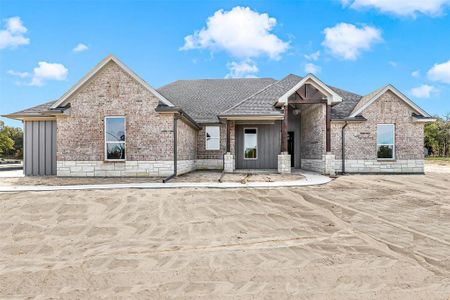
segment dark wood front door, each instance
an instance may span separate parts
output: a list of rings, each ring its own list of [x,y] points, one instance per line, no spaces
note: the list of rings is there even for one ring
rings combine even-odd
[[[288,154],[292,155],[291,156],[291,167],[294,167],[294,133],[295,132],[291,131],[289,132],[288,133]]]

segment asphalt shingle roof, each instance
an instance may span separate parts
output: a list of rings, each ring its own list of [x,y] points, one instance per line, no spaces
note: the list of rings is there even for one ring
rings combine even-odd
[[[304,78],[293,74],[290,74],[279,81],[275,82],[269,86],[241,102],[223,113],[225,115],[232,115],[261,114],[266,115],[281,114],[280,110],[274,108],[273,105],[277,99],[283,95]],[[332,119],[339,119],[348,117],[362,96],[335,87],[329,86],[332,90],[342,97],[343,101],[341,103],[337,104],[332,107]]]
[[[35,106],[10,114],[10,115],[14,115],[33,116],[38,116],[42,115],[42,113],[49,110],[52,105],[57,101],[55,100],[53,101],[51,101]]]
[[[349,114],[355,112],[360,108],[363,106],[378,93],[386,87],[384,86],[380,88],[376,90],[375,90],[368,94],[360,98],[360,99]]]
[[[297,84],[303,77],[291,74],[278,81],[270,78],[217,79],[185,80],[179,80],[168,84],[156,90],[171,102],[182,109],[193,119],[199,123],[214,123],[218,121],[218,116],[223,115],[280,115],[281,111],[273,106],[275,101]],[[338,119],[348,117],[362,98],[367,99],[372,93],[364,97],[335,87],[328,86],[343,98],[342,102],[332,107],[332,119]],[[37,116],[48,110],[55,101],[52,101],[19,111],[10,115]]]
[[[218,115],[229,108],[258,91],[276,81],[270,78],[247,78],[245,79],[213,79],[191,80],[177,80],[156,90],[175,105],[181,108],[198,123],[218,122]]]

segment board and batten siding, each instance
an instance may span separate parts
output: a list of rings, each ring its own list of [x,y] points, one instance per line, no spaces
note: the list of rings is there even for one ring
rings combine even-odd
[[[264,124],[236,124],[236,129],[235,133],[236,139],[236,169],[277,169],[278,165],[278,156],[280,153],[280,137],[281,125],[280,121],[275,121],[274,123]],[[244,128],[257,128],[257,159],[244,159]]]
[[[27,175],[41,176],[46,175],[56,175],[56,121],[48,120],[43,121],[24,121],[24,174]]]

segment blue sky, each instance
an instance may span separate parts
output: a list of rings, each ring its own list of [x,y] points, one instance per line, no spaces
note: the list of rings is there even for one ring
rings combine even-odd
[[[152,86],[157,87],[178,79],[242,77],[269,77],[280,79],[290,73],[301,75],[312,72],[326,83],[364,95],[388,83],[393,84],[431,114],[443,114],[450,111],[450,0],[409,1],[363,0],[307,1],[97,1],[0,1],[0,114],[9,113],[58,98],[109,53],[113,53]],[[2,119],[6,124],[19,126],[20,122]]]

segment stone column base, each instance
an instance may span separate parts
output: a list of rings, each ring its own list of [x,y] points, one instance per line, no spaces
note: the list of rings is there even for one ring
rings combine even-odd
[[[327,175],[334,176],[335,174],[335,155],[333,155],[329,153],[325,154],[327,155],[323,155],[324,169],[324,174]]]
[[[229,152],[227,152],[224,156],[224,172],[229,173],[230,173],[234,172],[235,166],[235,162],[234,155]]]
[[[286,152],[282,152],[282,153],[278,155],[278,173],[283,174],[290,174],[291,172],[291,155],[290,155]]]

